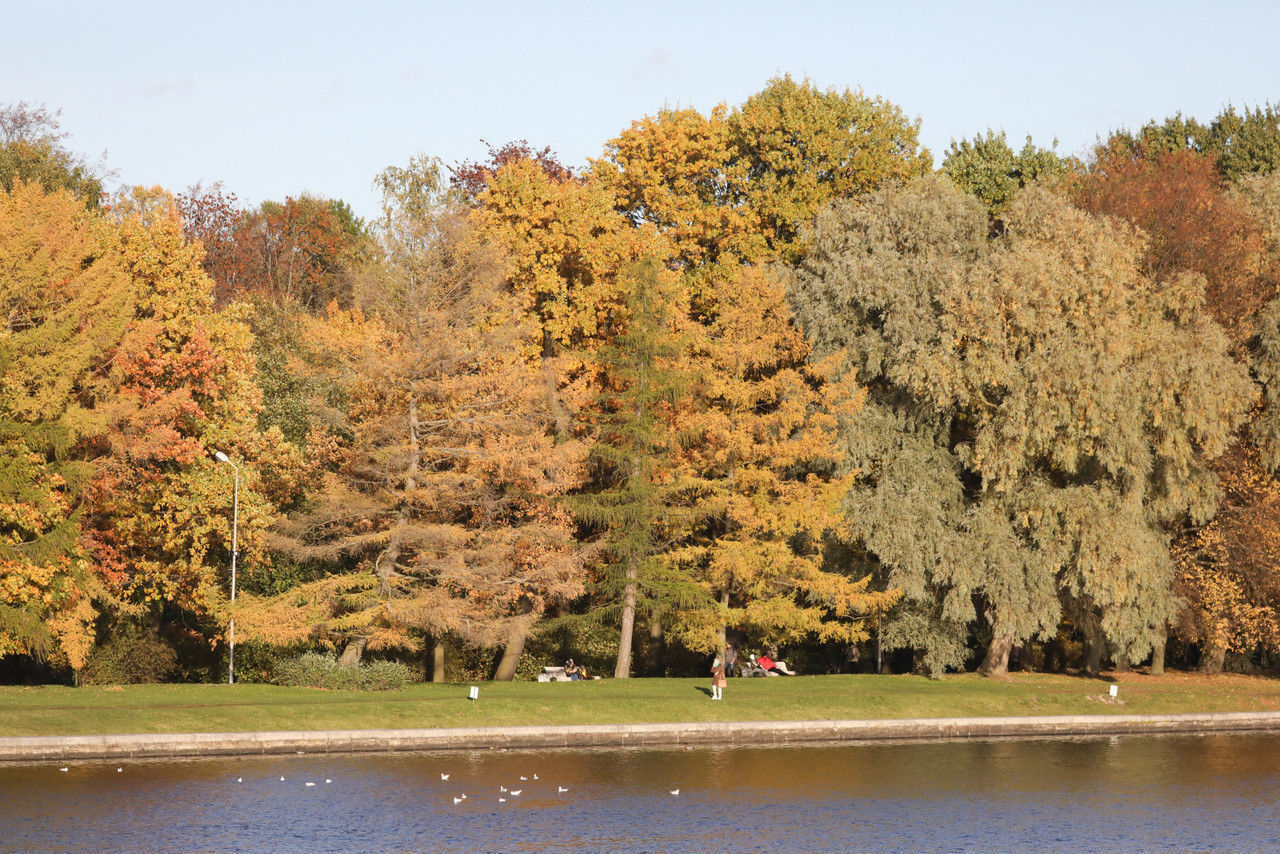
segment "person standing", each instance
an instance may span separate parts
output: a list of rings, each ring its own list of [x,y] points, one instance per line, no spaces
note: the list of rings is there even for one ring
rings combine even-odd
[[[722,699],[722,691],[726,684],[725,665],[718,655],[714,661],[711,669],[712,675],[712,694],[711,699],[716,700]]]
[[[731,644],[726,646],[725,659],[725,672],[727,677],[732,677],[738,675],[737,666],[737,652],[734,646]]]

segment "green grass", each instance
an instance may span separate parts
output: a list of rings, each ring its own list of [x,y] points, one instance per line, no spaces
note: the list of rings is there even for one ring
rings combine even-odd
[[[467,701],[467,684],[415,685],[403,690],[380,692],[333,691],[260,685],[142,685],[118,687],[0,687],[0,736],[162,732],[194,732],[491,726],[752,720],[789,720],[1199,712],[1280,710],[1280,680],[1257,677],[1172,674],[1158,678],[1136,673],[1115,676],[1123,706],[1098,702],[1108,689],[1109,681],[1048,674],[1016,674],[1003,681],[962,674],[932,681],[920,677],[856,675],[730,680],[723,702],[711,702],[705,679],[642,679],[563,683],[480,683],[480,701]]]

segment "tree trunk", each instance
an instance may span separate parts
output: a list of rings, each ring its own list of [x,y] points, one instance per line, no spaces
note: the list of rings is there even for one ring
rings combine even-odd
[[[722,661],[726,661],[727,641],[727,626],[722,623],[719,629],[718,636],[718,641],[719,655]],[[727,610],[729,605],[729,591],[727,587],[721,592],[720,601],[722,606]]]
[[[1165,671],[1165,660],[1167,641],[1167,624],[1162,624],[1157,629],[1156,635],[1153,641],[1153,646],[1152,661],[1150,671],[1151,675],[1164,675]]]
[[[431,674],[431,681],[434,683],[441,683],[445,682],[445,648],[442,640],[438,640],[433,644],[432,657],[433,660]]]
[[[992,639],[983,662],[978,671],[982,675],[990,677],[1007,675],[1009,658],[1013,645],[1014,640],[1012,634],[998,634]]]
[[[651,618],[649,626],[650,634],[648,661],[648,675],[652,677],[661,677],[665,675],[665,640],[660,616],[656,612]]]
[[[1099,676],[1101,671],[1101,664],[1103,649],[1103,640],[1099,637],[1087,643],[1086,673],[1091,676]]]
[[[556,441],[563,442],[570,438],[571,424],[571,417],[560,396],[551,353],[551,345],[548,332],[544,332],[544,352],[542,362],[543,381],[549,406],[553,417]]]
[[[1227,648],[1225,643],[1216,642],[1206,645],[1202,654],[1199,670],[1202,674],[1215,675],[1221,674],[1223,670]]]
[[[361,661],[363,653],[368,643],[368,638],[362,637],[357,637],[350,640],[347,644],[339,658],[338,663],[340,667],[349,667],[359,665]]]
[[[620,638],[614,676],[620,679],[629,678],[631,666],[633,634],[634,629],[638,571],[633,561],[627,568],[623,603]]]
[[[513,681],[519,661],[526,643],[526,633],[521,629],[517,628],[513,632],[506,645],[494,676],[494,681]]]

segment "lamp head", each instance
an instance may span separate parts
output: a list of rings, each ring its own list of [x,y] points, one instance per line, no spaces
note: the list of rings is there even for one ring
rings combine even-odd
[[[220,461],[225,463],[229,463],[230,461],[227,455],[223,452],[219,450],[215,452],[215,457]]]

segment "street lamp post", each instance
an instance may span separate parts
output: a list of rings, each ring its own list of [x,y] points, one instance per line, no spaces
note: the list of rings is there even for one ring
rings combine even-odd
[[[228,684],[234,685],[234,655],[235,639],[234,606],[236,595],[236,567],[238,552],[238,497],[239,469],[224,452],[218,451],[214,453],[218,460],[232,466],[234,470],[233,515],[233,532],[231,566],[231,578],[230,601],[234,611],[230,621],[229,638],[229,661]]]

